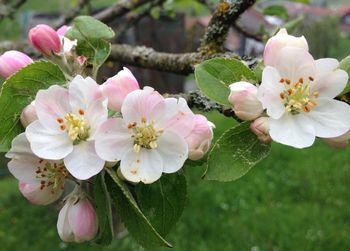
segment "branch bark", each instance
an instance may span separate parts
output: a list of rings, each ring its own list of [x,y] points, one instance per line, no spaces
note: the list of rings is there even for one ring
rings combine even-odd
[[[8,17],[11,17],[25,2],[26,4],[26,0],[16,0],[11,6],[7,6],[4,4],[3,4],[5,11],[2,13],[0,13],[0,21]]]
[[[227,34],[230,28],[244,11],[251,7],[257,0],[235,0],[237,1],[229,0],[222,0],[218,5],[214,12],[212,17],[206,30],[204,37],[202,38],[201,45],[199,51],[203,54],[210,55],[224,51],[223,44],[225,42]]]
[[[63,25],[70,23],[81,11],[84,7],[90,3],[90,0],[79,0],[79,1],[76,7],[67,12],[66,14],[62,16],[55,26],[57,28],[61,27]]]

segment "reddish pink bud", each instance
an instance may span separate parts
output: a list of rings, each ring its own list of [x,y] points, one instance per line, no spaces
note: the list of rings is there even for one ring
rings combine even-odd
[[[70,26],[64,25],[62,26],[56,31],[59,36],[64,36],[67,31],[72,27]]]
[[[27,65],[32,63],[33,61],[32,59],[25,54],[21,52],[13,50],[6,52],[0,56],[0,75],[5,79]]]
[[[97,218],[96,216],[95,209],[87,198],[82,198],[78,199],[73,197],[67,199],[66,203],[59,213],[57,225],[58,232],[61,239],[66,242],[82,242],[92,240],[95,236],[98,230]]]
[[[131,92],[135,90],[139,89],[139,85],[136,79],[129,69],[124,66],[123,70],[119,71],[116,75],[111,78],[107,79],[107,81],[101,86],[103,95],[108,98],[108,108],[115,111],[121,111],[121,107],[124,100],[127,95]]]
[[[195,120],[195,125],[189,136],[185,137],[189,147],[189,159],[193,160],[197,160],[203,157],[209,149],[213,138],[213,128],[215,128],[214,124],[208,121],[203,115],[197,114],[192,118]]]
[[[41,190],[41,185],[40,183],[30,184],[20,181],[19,184],[19,188],[24,197],[29,200],[32,204],[39,205],[46,205],[50,204],[59,199],[63,192],[63,190],[61,189],[56,189],[53,193],[51,188],[50,187],[46,187],[42,189]]]
[[[20,117],[20,120],[23,126],[24,127],[26,128],[29,124],[38,119],[35,107],[35,101],[32,101],[31,104],[27,105],[23,110]]]
[[[322,138],[326,143],[333,147],[338,148],[346,148],[350,139],[350,131],[348,131],[348,132],[340,136],[333,138]]]
[[[261,117],[257,119],[252,123],[251,122],[250,128],[257,136],[260,141],[267,143],[272,141],[272,140],[269,134],[269,127],[268,118],[266,117]]]
[[[257,99],[257,87],[252,84],[247,82],[242,81],[240,82],[234,83],[229,86],[231,91],[230,95],[228,99],[232,105],[235,113],[237,117],[243,120],[253,120],[260,116],[263,111],[262,103]]]
[[[61,50],[61,40],[58,35],[56,31],[49,26],[48,25],[40,24],[42,25],[38,25],[30,30],[28,35],[30,43],[31,43],[33,47],[43,54],[47,56],[51,55],[53,53],[59,53]]]

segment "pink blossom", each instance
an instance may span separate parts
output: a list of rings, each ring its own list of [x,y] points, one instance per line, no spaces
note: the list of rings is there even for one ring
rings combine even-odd
[[[193,116],[193,120],[195,121],[195,125],[192,131],[186,138],[186,140],[189,146],[189,159],[193,160],[197,160],[203,157],[209,149],[213,138],[213,128],[215,128],[215,125],[207,120],[203,115],[198,114]]]
[[[51,189],[43,189],[41,184],[39,183],[30,184],[22,181],[19,181],[19,189],[25,198],[29,200],[32,204],[39,205],[47,205],[52,203],[59,199],[62,195],[64,189],[60,189],[55,192],[52,192]]]
[[[33,47],[43,54],[47,56],[53,55],[51,54],[53,53],[60,53],[61,51],[61,40],[55,30],[53,29],[49,26],[44,24],[40,24],[30,30],[28,35],[30,43],[31,43]]]
[[[24,108],[21,114],[20,118],[21,124],[24,126],[22,127],[26,127],[31,123],[38,119],[35,108],[35,103],[33,100],[31,103]]]
[[[57,227],[58,232],[61,239],[66,242],[82,242],[92,240],[96,235],[98,230],[98,226],[96,214],[95,209],[87,198],[77,198],[74,196],[68,198],[63,208],[60,210],[58,218]]]
[[[120,161],[120,167],[122,175],[129,181],[134,182],[152,183],[160,178],[162,173],[173,173],[179,170],[183,165],[188,156],[188,145],[184,138],[193,130],[194,123],[187,124],[189,118],[193,115],[188,112],[189,108],[184,107],[183,100],[169,99],[165,99],[151,87],[145,87],[141,90],[136,90],[128,94],[123,103],[121,108],[122,118],[112,118],[103,123],[96,135],[96,150],[98,155],[103,159],[107,161]]]
[[[33,63],[33,60],[25,54],[21,52],[13,50],[6,52],[0,56],[0,75],[5,79],[27,65]]]
[[[124,67],[123,70],[119,71],[116,75],[108,79],[101,87],[103,95],[108,98],[108,108],[120,112],[122,104],[126,96],[131,92],[135,90],[139,89],[139,84],[134,76],[128,68]]]
[[[251,122],[250,128],[257,136],[259,140],[266,143],[271,142],[272,139],[271,138],[269,134],[269,129],[268,118],[266,117],[261,117],[257,119],[252,123]]]

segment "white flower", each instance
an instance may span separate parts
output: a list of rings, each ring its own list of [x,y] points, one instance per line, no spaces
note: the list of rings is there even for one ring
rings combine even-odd
[[[64,166],[62,161],[51,161],[42,159],[33,154],[28,141],[24,133],[22,133],[13,140],[11,149],[6,155],[7,158],[11,158],[11,160],[8,164],[9,171],[20,181],[20,189],[22,193],[28,200],[34,204],[45,205],[49,204],[58,199],[62,194],[65,180],[68,175],[68,173]]]
[[[46,90],[40,90],[37,94],[35,101],[35,106],[38,119],[29,125],[26,129],[26,135],[30,143],[32,151],[38,156],[44,159],[58,160],[63,159],[66,167],[71,174],[76,178],[82,180],[88,179],[100,172],[103,168],[105,162],[96,154],[95,147],[94,134],[100,125],[107,120],[107,100],[103,98],[95,81],[89,77],[85,79],[78,75],[71,82],[68,90],[62,87],[55,85]]]
[[[231,91],[228,100],[232,105],[235,113],[237,117],[243,120],[253,120],[260,116],[263,111],[262,103],[257,99],[257,87],[250,83],[243,81],[234,83],[229,86]]]
[[[283,28],[274,36],[269,39],[266,44],[263,57],[264,57],[264,64],[267,65],[272,66],[276,66],[279,57],[280,51],[281,50],[285,47],[293,47],[303,49],[306,51],[310,50],[309,49],[308,44],[304,36],[298,37],[293,36],[288,34],[287,29]]]
[[[299,48],[286,46],[279,52],[275,67],[267,66],[263,72],[262,83],[258,91],[258,97],[270,117],[269,122],[270,131],[269,132],[273,140],[284,144],[299,148],[311,146],[315,140],[315,136],[326,138],[336,137],[348,131],[350,127],[350,105],[333,99],[345,88],[348,79],[348,75],[345,71],[338,69],[339,65],[338,61],[334,59],[322,59],[314,61],[312,57],[306,50]]]
[[[194,125],[193,114],[183,99],[177,100],[173,98],[165,99],[157,92],[152,88],[146,87],[142,90],[136,90],[127,95],[121,108],[123,119],[119,118],[110,119],[101,126],[96,136],[96,150],[99,156],[107,161],[116,161],[120,160],[120,169],[123,176],[129,181],[134,182],[152,183],[160,178],[162,173],[173,173],[179,170],[183,165],[188,156],[188,146],[184,138],[192,131]]]

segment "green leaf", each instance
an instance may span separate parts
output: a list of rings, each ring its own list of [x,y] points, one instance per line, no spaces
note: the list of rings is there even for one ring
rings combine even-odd
[[[11,146],[12,139],[24,130],[19,120],[21,112],[35,97],[37,92],[41,89],[46,89],[52,85],[64,85],[66,82],[65,76],[57,65],[46,61],[38,61],[25,67],[10,77],[3,83],[0,95],[0,151],[3,152],[8,151]]]
[[[272,16],[276,16],[286,20],[289,16],[288,14],[288,10],[284,7],[280,5],[271,5],[263,10],[263,14],[266,15]]]
[[[350,56],[347,56],[347,57],[343,59],[340,63],[339,68],[347,72],[350,77],[350,74]],[[349,78],[348,82],[346,86],[340,95],[342,95],[346,94],[350,92],[350,78]]]
[[[185,206],[187,190],[186,189],[186,177],[182,174],[177,173],[173,174],[163,175],[161,179],[151,185],[141,184],[137,185],[136,188],[137,199],[142,211],[152,224],[162,236],[166,236],[181,216]]]
[[[304,15],[301,15],[296,18],[287,22],[284,24],[284,28],[286,28],[289,34],[293,33],[304,21],[305,18]]]
[[[228,86],[233,83],[244,80],[254,82],[255,78],[254,73],[245,65],[240,61],[235,59],[219,58],[215,58],[203,62],[195,67],[195,75],[198,87],[204,95],[218,103],[224,105],[230,105],[228,101],[228,97],[230,93]]]
[[[95,179],[94,190],[94,199],[99,225],[99,231],[97,236],[94,241],[98,244],[108,245],[112,242],[113,238],[113,230],[112,213],[110,197],[106,186],[105,179],[105,172],[101,172]]]
[[[119,179],[113,170],[107,168],[107,172],[110,174],[106,178],[106,183],[111,197],[113,201],[118,213],[129,232],[143,247],[148,248],[152,248],[161,246],[172,247],[172,245],[165,240],[157,231],[146,217],[141,211],[137,204],[126,185]]]
[[[296,2],[306,4],[308,4],[306,5],[310,4],[310,0],[288,0],[291,2]]]
[[[77,39],[76,53],[80,56],[82,55],[88,58],[88,62],[94,66],[94,71],[97,72],[98,68],[103,64],[108,57],[110,53],[111,49],[111,44],[106,40],[113,38],[115,34],[112,29],[103,23],[89,16],[80,16],[75,18],[73,22],[73,27],[64,35],[72,40]]]
[[[224,182],[237,180],[244,175],[256,164],[267,156],[270,150],[270,144],[266,144],[259,141],[254,133],[249,128],[251,122],[244,122],[237,126],[228,130],[217,140],[208,156],[207,169],[204,175],[204,179],[209,180],[223,181]]]

